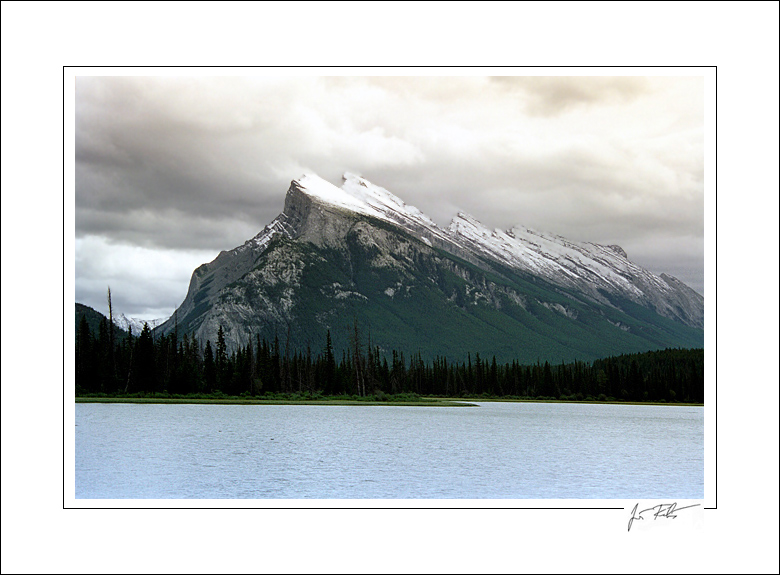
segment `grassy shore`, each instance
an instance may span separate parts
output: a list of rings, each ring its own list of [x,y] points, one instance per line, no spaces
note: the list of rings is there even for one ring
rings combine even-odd
[[[668,402],[645,402],[614,400],[582,400],[554,399],[550,398],[544,399],[522,398],[468,398],[469,401],[486,402],[506,402],[529,403],[551,403],[574,404],[599,404],[622,405],[646,405],[669,406],[692,406],[703,407],[704,403]],[[458,398],[442,398],[443,400],[454,401],[458,401]]]
[[[234,405],[343,405],[366,406],[414,406],[437,407],[474,407],[475,404],[456,399],[428,398],[417,400],[382,400],[320,399],[274,399],[252,398],[184,398],[154,397],[75,397],[76,403],[124,403],[147,404],[211,404]]]
[[[327,397],[316,396],[310,397],[295,394],[257,397],[243,396],[239,397],[223,396],[169,396],[161,394],[142,396],[79,396],[75,398],[76,403],[125,403],[148,404],[212,404],[235,405],[335,405],[386,406],[466,407],[476,406],[475,402],[561,403],[634,405],[703,406],[703,404],[691,403],[637,402],[610,400],[559,400],[550,398],[540,399],[525,398],[479,397],[460,398],[456,397],[434,397],[409,394],[359,397],[355,396]]]

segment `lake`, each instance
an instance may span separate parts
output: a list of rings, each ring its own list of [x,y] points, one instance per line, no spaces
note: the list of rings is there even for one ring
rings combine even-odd
[[[481,402],[476,407],[130,404],[75,404],[75,498],[204,499],[704,499],[704,407],[544,403]]]

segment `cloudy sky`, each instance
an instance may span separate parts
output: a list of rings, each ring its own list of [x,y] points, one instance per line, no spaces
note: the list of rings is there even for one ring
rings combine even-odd
[[[606,76],[320,77],[161,77],[81,76],[76,79],[75,110],[75,300],[107,313],[106,290],[110,285],[115,311],[146,319],[168,317],[184,298],[193,268],[255,235],[281,211],[289,181],[311,171],[339,186],[342,172],[353,171],[401,197],[445,227],[457,211],[466,211],[493,229],[519,224],[578,240],[621,245],[632,261],[656,273],[668,272],[704,294],[704,78],[693,76]]]

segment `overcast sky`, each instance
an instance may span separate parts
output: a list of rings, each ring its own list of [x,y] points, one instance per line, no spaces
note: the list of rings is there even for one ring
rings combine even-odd
[[[692,77],[82,77],[76,79],[75,152],[76,300],[107,313],[106,290],[110,285],[115,312],[146,319],[168,317],[184,299],[193,269],[254,236],[281,211],[289,182],[310,171],[339,186],[342,172],[352,171],[400,196],[445,227],[458,211],[466,211],[493,229],[519,224],[578,240],[621,245],[632,261],[656,273],[667,272],[704,294],[704,79]]]

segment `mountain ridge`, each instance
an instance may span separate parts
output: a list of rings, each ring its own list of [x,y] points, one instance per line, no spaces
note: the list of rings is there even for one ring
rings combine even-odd
[[[605,319],[624,334],[648,328],[635,322],[648,322],[669,336],[644,334],[649,346],[675,343],[675,327],[646,315],[644,310],[691,329],[680,341],[703,343],[703,297],[672,276],[657,276],[629,261],[621,247],[574,241],[517,225],[506,231],[488,229],[472,216],[459,211],[447,229],[438,226],[422,212],[381,187],[355,174],[345,173],[341,189],[311,173],[291,182],[282,213],[251,239],[194,270],[186,298],[172,318],[157,328],[167,334],[175,324],[213,342],[219,325],[224,326],[230,345],[245,345],[253,333],[289,337],[291,323],[306,322],[315,334],[331,327],[324,317],[304,311],[326,301],[345,312],[351,310],[356,317],[376,315],[384,323],[403,316],[412,304],[397,299],[397,294],[415,292],[441,313],[436,319],[447,325],[472,325],[473,316],[498,311],[515,322],[515,328],[506,327],[507,337],[529,336],[520,326],[533,321],[529,318],[550,312],[567,318],[572,323],[559,329],[579,333],[577,322],[595,312],[605,317],[617,310],[628,317]],[[562,351],[588,345],[559,344]],[[408,324],[395,327],[417,337]],[[622,345],[635,352],[639,343]],[[540,294],[533,304],[533,285]],[[470,306],[488,305],[477,313]],[[323,279],[317,286],[312,274]],[[301,282],[315,282],[304,288]]]

